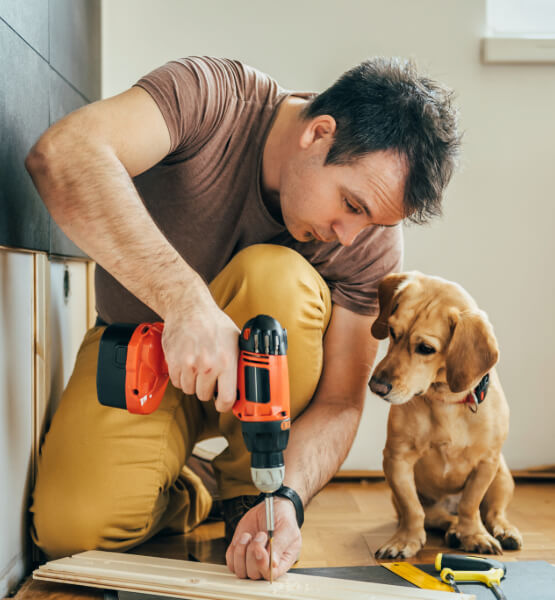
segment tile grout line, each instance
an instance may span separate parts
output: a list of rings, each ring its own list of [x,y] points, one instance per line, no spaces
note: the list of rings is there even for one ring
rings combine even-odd
[[[3,23],[20,39],[39,57],[48,65],[51,70],[55,73],[82,98],[88,103],[92,101],[88,98],[80,91],[63,75],[35,48],[12,27],[4,18],[0,16],[0,21]],[[48,43],[49,45],[49,54],[50,52],[50,35],[49,37]]]

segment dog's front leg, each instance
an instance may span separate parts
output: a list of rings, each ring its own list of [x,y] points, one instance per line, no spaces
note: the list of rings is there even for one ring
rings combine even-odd
[[[458,509],[458,521],[446,534],[446,543],[453,547],[461,546],[466,551],[481,553],[502,554],[501,544],[492,536],[488,532],[482,522],[479,509],[481,503],[498,469],[498,461],[484,460],[479,463],[466,482]]]
[[[425,514],[418,498],[414,477],[414,466],[417,457],[389,453],[386,448],[384,452],[384,460],[383,465],[386,478],[392,490],[399,518],[399,526],[393,537],[376,551],[375,556],[379,558],[393,558],[400,557],[407,558],[415,555],[423,546],[426,540],[424,525]]]

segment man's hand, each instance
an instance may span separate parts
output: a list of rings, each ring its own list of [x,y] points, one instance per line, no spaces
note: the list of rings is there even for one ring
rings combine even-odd
[[[204,297],[184,309],[166,313],[162,343],[171,381],[174,386],[181,389],[187,394],[196,394],[201,401],[210,401],[217,393],[215,405],[218,411],[223,412],[231,409],[236,399],[238,348],[239,329],[229,317],[217,307],[212,298]]]
[[[248,511],[238,524],[232,541],[226,552],[226,561],[228,568],[240,578],[259,579],[270,579],[268,539],[266,525],[265,503],[261,503]],[[287,572],[299,557],[302,542],[301,533],[296,521],[295,508],[289,499],[274,497],[274,522],[275,526],[273,544],[273,578],[275,579]]]

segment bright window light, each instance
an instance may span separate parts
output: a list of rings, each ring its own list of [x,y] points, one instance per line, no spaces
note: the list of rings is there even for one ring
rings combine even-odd
[[[555,0],[487,0],[488,26],[490,35],[497,36],[549,37],[555,37]]]

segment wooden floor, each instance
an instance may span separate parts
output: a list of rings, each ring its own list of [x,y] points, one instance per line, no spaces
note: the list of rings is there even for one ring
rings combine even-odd
[[[396,525],[394,511],[390,501],[390,494],[385,481],[332,482],[313,500],[306,512],[306,519],[303,528],[303,550],[297,567],[359,566],[377,564],[373,553],[394,532]],[[555,481],[518,481],[514,497],[508,516],[520,530],[524,539],[524,548],[517,552],[505,552],[501,560],[545,560],[555,564]],[[133,553],[189,560],[193,559],[224,564],[223,523],[217,522],[203,525],[187,536],[156,537],[132,551]],[[33,581],[29,579],[15,596],[16,600],[67,600],[104,598],[102,593],[96,590]],[[429,534],[426,546],[410,563],[432,563],[436,553],[446,551],[441,535]]]

